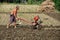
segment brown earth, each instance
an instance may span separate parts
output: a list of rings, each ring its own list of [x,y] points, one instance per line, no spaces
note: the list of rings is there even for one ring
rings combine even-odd
[[[48,27],[44,27],[43,29],[43,26],[40,30],[36,29],[32,29],[30,27],[32,26],[24,26],[26,25],[22,26],[18,26],[15,30],[13,27],[11,27],[7,29],[6,26],[4,26],[0,25],[0,40],[60,40],[60,29],[58,29],[57,30],[57,26],[55,30],[55,28],[53,29],[44,29]],[[60,26],[58,27],[60,28]],[[51,25],[51,27],[52,27],[52,26]]]

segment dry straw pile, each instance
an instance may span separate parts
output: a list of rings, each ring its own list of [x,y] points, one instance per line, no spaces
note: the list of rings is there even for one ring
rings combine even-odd
[[[46,0],[43,2],[42,3],[39,7],[38,10],[39,8],[39,12],[53,12],[55,8],[54,6],[55,6],[54,2],[51,0]]]

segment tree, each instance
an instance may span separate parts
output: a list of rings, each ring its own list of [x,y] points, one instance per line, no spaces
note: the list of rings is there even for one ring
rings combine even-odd
[[[32,2],[32,0],[28,0],[28,4],[31,4]]]
[[[60,12],[60,0],[53,0],[55,4],[55,8],[59,10]]]
[[[3,1],[4,0],[0,0],[1,4]]]

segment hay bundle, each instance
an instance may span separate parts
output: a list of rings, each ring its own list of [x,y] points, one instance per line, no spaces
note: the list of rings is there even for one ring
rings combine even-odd
[[[47,0],[43,2],[42,3],[39,7],[38,10],[39,8],[39,12],[50,12],[54,11],[55,7],[53,6],[55,6],[52,0]]]

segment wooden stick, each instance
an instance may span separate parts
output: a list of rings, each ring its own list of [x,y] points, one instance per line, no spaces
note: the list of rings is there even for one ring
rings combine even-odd
[[[27,20],[22,18],[18,18],[18,20],[21,20],[30,24],[31,24],[33,23]]]

